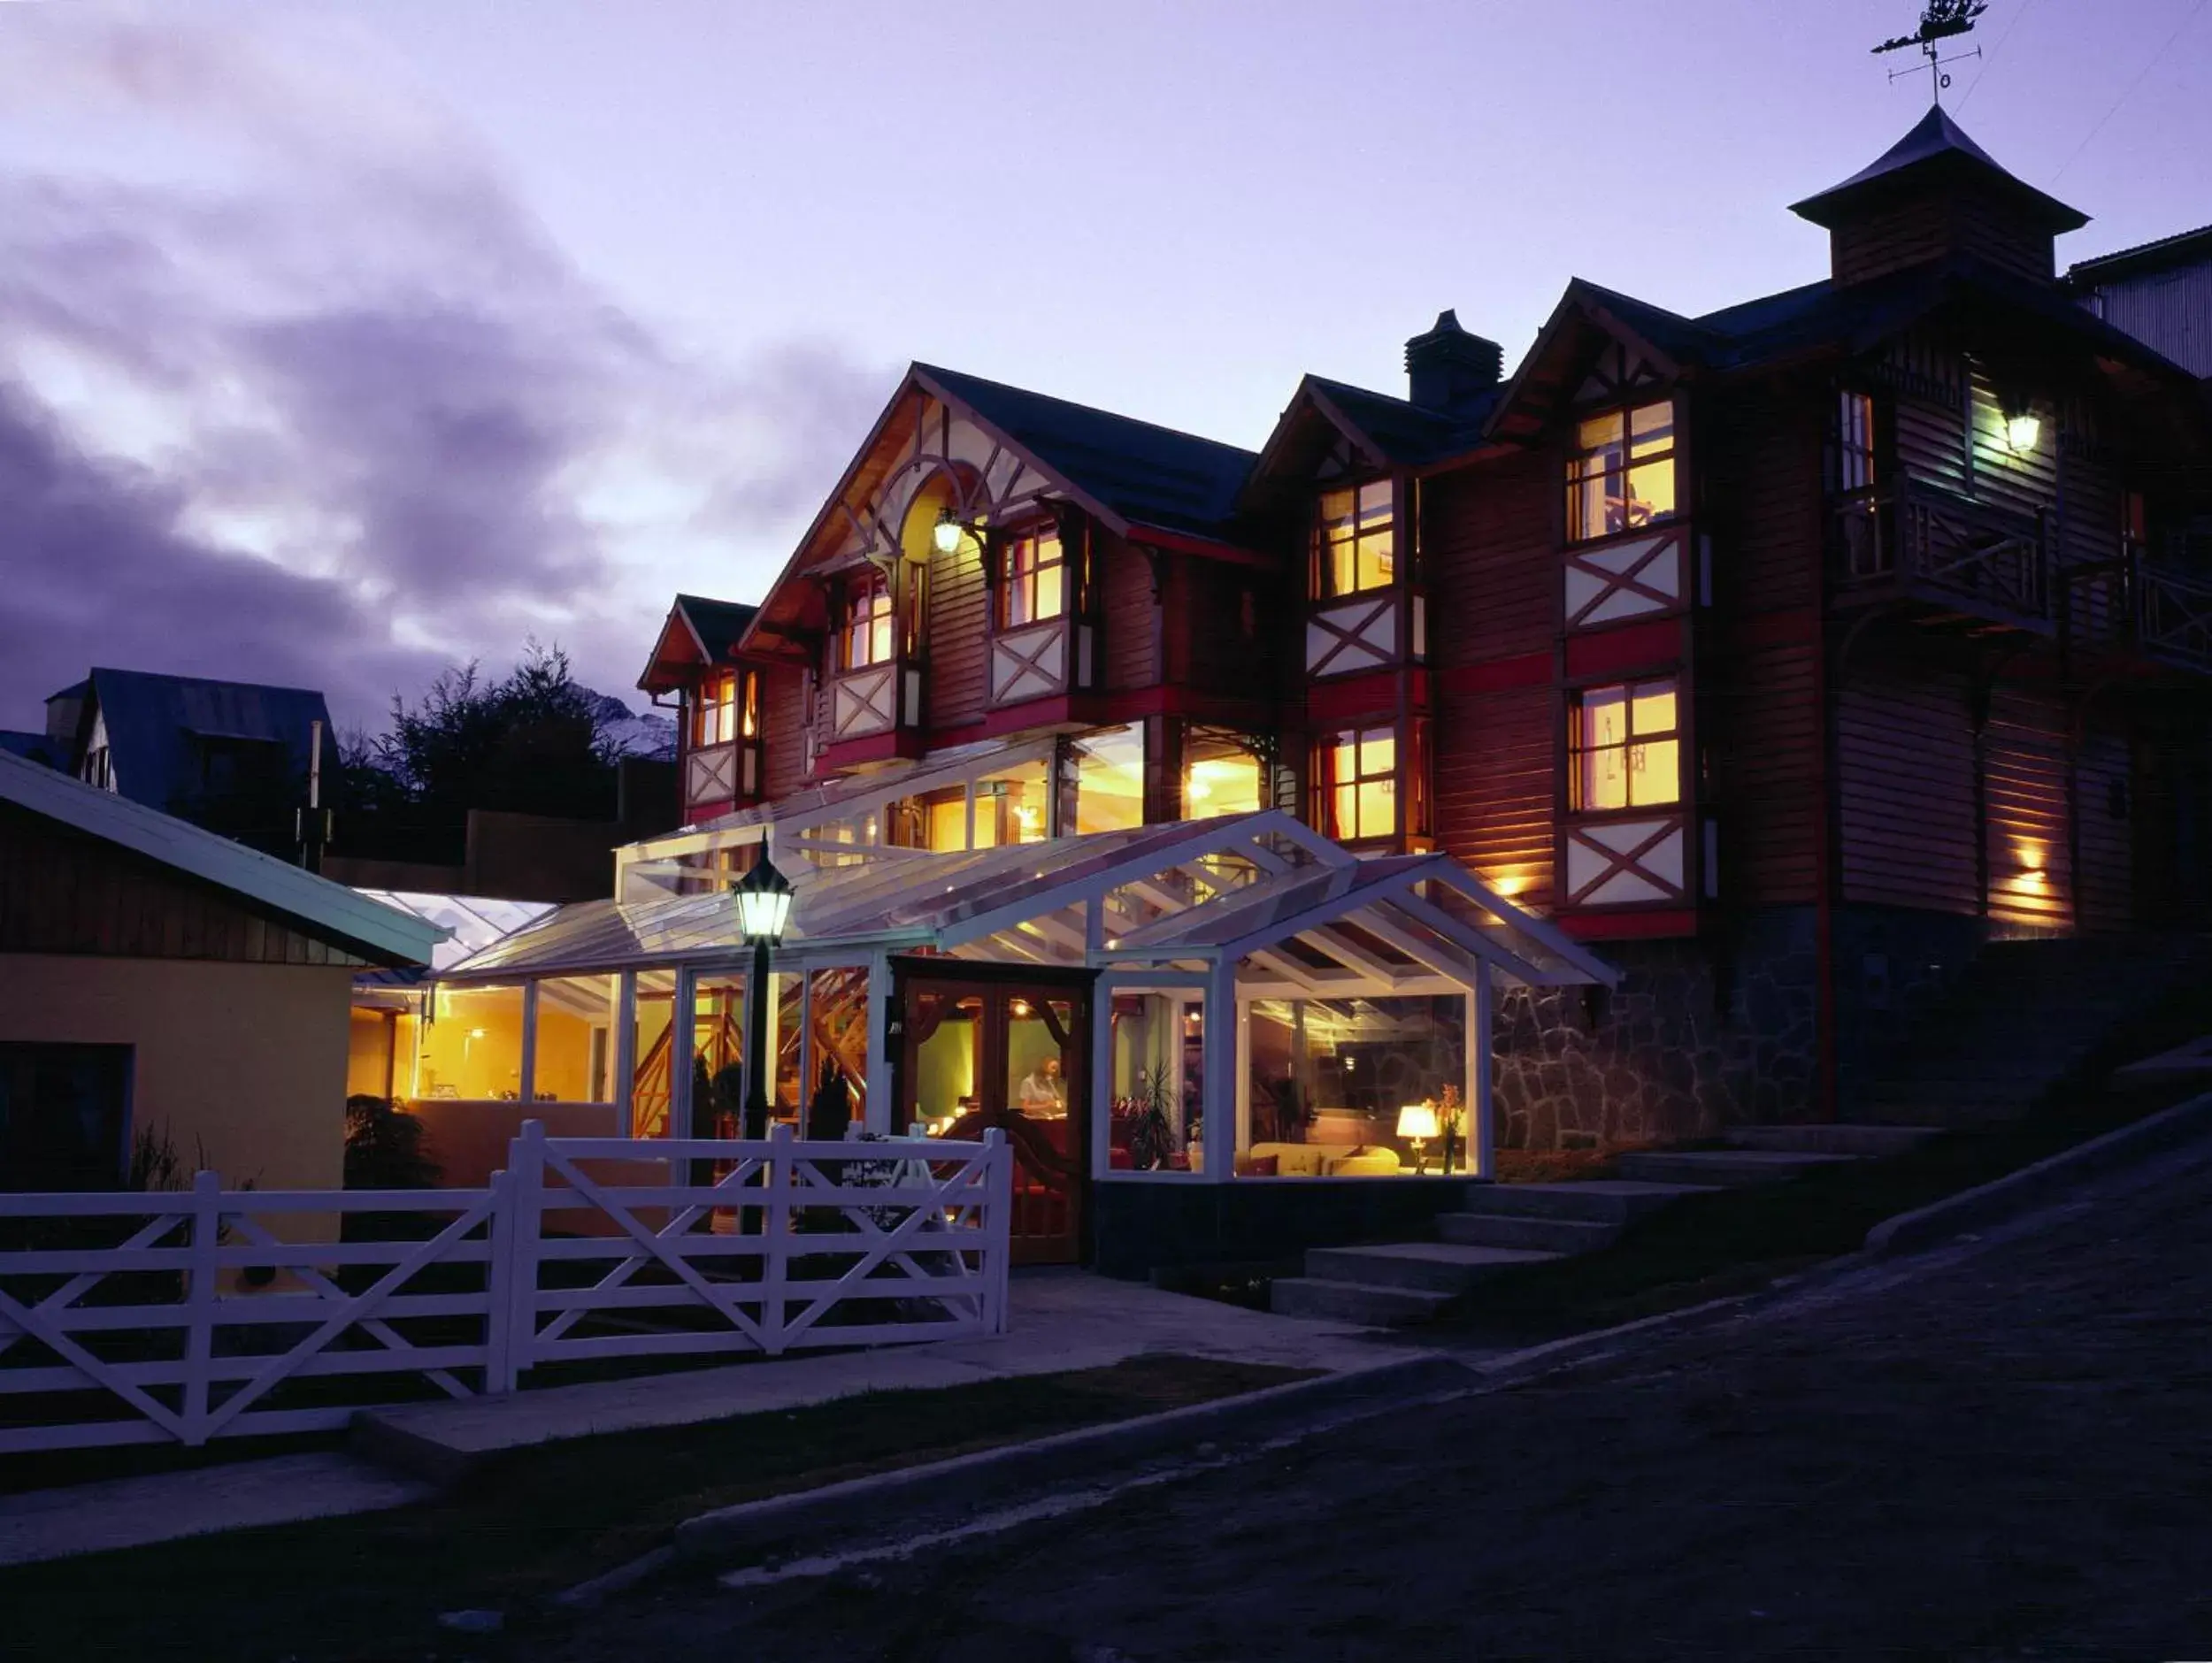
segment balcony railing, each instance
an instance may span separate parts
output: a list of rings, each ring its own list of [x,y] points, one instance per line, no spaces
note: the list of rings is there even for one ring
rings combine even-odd
[[[1836,510],[1837,580],[1847,590],[1896,587],[1962,600],[1973,610],[2038,624],[2053,619],[2049,540],[2042,516],[2020,515],[1921,485],[1851,501]]]
[[[2137,646],[2146,656],[2192,669],[2212,671],[2212,582],[2145,562],[2132,573],[2133,619]]]
[[[2059,563],[2057,541],[2043,516],[2018,515],[1915,483],[1901,489],[1846,502],[1834,510],[1832,552],[1839,586],[1844,595],[1903,593],[1956,603],[1962,611],[2035,626],[2060,626],[2077,648],[2127,652],[2186,669],[2212,671],[2212,578],[2156,561],[2142,546],[2115,544],[2111,559]]]

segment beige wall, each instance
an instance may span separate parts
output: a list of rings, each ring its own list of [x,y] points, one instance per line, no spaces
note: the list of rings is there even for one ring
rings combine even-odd
[[[257,1188],[341,1188],[343,1170],[343,1103],[349,1061],[351,971],[348,968],[12,954],[0,956],[0,1041],[127,1044],[134,1046],[132,1128],[164,1127],[188,1166],[204,1145],[207,1161],[230,1186],[250,1180]]]

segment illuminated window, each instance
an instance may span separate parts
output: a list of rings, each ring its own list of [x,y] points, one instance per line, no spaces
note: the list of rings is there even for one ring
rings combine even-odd
[[[1567,535],[1570,540],[1583,540],[1636,529],[1671,517],[1676,507],[1674,407],[1671,400],[1608,411],[1579,420],[1568,464]]]
[[[1682,798],[1677,682],[1673,678],[1586,689],[1577,698],[1571,732],[1574,756],[1575,808],[1591,811],[1675,804]]]
[[[849,582],[846,595],[846,623],[842,636],[845,669],[852,670],[888,663],[894,655],[895,631],[892,600],[887,584],[880,574],[872,574]]]
[[[1352,487],[1327,490],[1321,494],[1313,537],[1312,594],[1320,600],[1388,586],[1395,568],[1394,493],[1392,481],[1384,479]]]
[[[1056,533],[1046,532],[1014,538],[1007,546],[1001,590],[1001,627],[1009,628],[1058,618],[1066,609],[1065,567],[1062,543]]]
[[[1144,728],[1130,725],[1086,733],[1069,741],[1077,778],[1076,830],[1079,834],[1131,829],[1143,824],[1143,789],[1145,765]]]
[[[1382,727],[1343,732],[1323,744],[1319,756],[1323,801],[1330,835],[1345,842],[1394,836],[1398,829],[1396,780],[1397,744],[1394,727]]]
[[[1836,442],[1838,490],[1847,494],[1870,490],[1877,482],[1875,410],[1870,395],[1846,389],[1839,396]]]
[[[1266,768],[1257,742],[1252,736],[1231,730],[1194,726],[1185,733],[1183,795],[1185,818],[1196,819],[1256,811],[1266,805]]]

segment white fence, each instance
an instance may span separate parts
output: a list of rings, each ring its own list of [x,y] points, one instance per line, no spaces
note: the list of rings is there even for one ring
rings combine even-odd
[[[217,1437],[338,1429],[359,1408],[434,1390],[457,1399],[510,1392],[533,1367],[662,1356],[910,1343],[1005,1331],[1011,1158],[998,1131],[975,1145],[919,1138],[803,1143],[780,1127],[765,1141],[549,1139],[530,1122],[488,1188],[470,1191],[224,1192],[211,1172],[176,1193],[0,1194],[0,1452],[171,1441],[196,1446]]]

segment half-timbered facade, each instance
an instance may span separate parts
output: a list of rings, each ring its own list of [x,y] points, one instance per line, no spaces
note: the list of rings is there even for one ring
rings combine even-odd
[[[1478,1116],[1504,1146],[1548,1146],[1708,1136],[1725,1122],[1837,1114],[1915,1005],[1996,937],[2208,921],[2212,898],[2201,827],[2212,822],[2212,412],[2197,378],[2076,303],[2055,280],[2055,239],[2084,217],[2009,175],[1938,110],[1863,172],[1795,207],[1832,237],[1830,273],[1801,287],[1692,318],[1577,280],[1516,367],[1448,311],[1407,345],[1405,397],[1308,377],[1256,452],[926,365],[913,366],[757,610],[680,600],[644,684],[686,701],[687,828],[623,854],[617,908],[711,895],[763,846],[824,874],[867,869],[874,896],[913,885],[910,929],[945,858],[1048,872],[1148,828],[1302,823],[1318,870],[1440,861],[1507,931],[1579,945],[1559,974],[1515,976],[1461,1038],[1495,1064]],[[1240,936],[1235,989],[1173,1004],[1195,1036],[1237,1013],[1237,1061],[1210,1051],[1213,1096],[1235,1075],[1235,1176],[1272,1176],[1317,1124],[1335,1128],[1333,1176],[1354,1176],[1389,1108],[1356,1070],[1382,1036],[1432,1032],[1388,999],[1466,953],[1440,889],[1417,895],[1434,938],[1373,910],[1310,910],[1289,934]],[[1010,1010],[1048,1008],[1078,967],[1118,982],[1089,1012],[1098,1095],[1129,1092],[1148,998],[1222,974],[1217,958],[1137,971],[1116,954],[1270,868],[1213,854],[1125,884],[1079,918],[992,912],[991,946],[949,912],[918,954],[979,953],[1038,985],[1004,991],[983,970],[887,1016],[933,1035],[963,999],[992,1012],[1002,1073]],[[854,1072],[906,1115],[935,1064],[916,1052],[902,1078],[889,1035]],[[902,990],[949,973],[923,963],[899,975]]]

